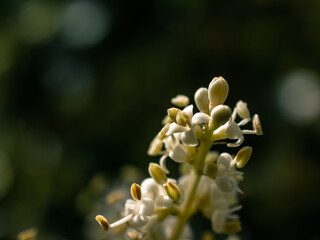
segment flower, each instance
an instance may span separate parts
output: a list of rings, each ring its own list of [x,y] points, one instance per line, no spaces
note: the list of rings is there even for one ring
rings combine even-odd
[[[189,103],[189,98],[183,95],[178,95],[170,100],[175,107],[167,109],[167,115],[163,121],[163,127],[150,144],[148,154],[152,156],[160,156],[159,164],[150,162],[148,171],[151,178],[147,178],[139,185],[134,183],[131,187],[131,194],[133,199],[127,199],[125,203],[125,210],[120,220],[111,224],[102,216],[98,216],[97,220],[105,230],[127,223],[126,234],[127,239],[153,240],[155,235],[157,239],[190,239],[193,235],[186,221],[196,212],[200,212],[207,218],[211,220],[212,228],[215,233],[233,234],[241,230],[239,216],[233,213],[243,208],[237,204],[237,194],[243,192],[238,185],[243,178],[243,172],[238,170],[246,165],[252,154],[252,148],[248,146],[241,148],[234,158],[227,152],[219,154],[213,148],[218,144],[224,144],[228,147],[239,147],[244,141],[244,135],[249,134],[263,135],[262,129],[258,114],[252,117],[253,130],[241,129],[244,125],[251,121],[250,113],[246,102],[239,100],[233,110],[225,104],[229,91],[229,85],[223,77],[217,77],[212,80],[207,88],[199,88],[194,95],[194,101],[200,112],[194,113],[193,105]],[[169,156],[176,163],[182,164],[189,169],[182,172],[178,181],[169,177],[169,171],[166,165],[166,160]]]

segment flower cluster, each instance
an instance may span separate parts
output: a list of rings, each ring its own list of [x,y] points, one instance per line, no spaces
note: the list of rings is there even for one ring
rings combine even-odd
[[[228,147],[239,147],[244,141],[244,135],[249,134],[262,135],[262,129],[258,115],[251,116],[246,103],[242,101],[238,101],[233,111],[224,103],[228,95],[229,89],[227,81],[221,77],[215,77],[210,83],[208,88],[200,88],[195,92],[194,100],[199,112],[194,113],[194,106],[189,103],[189,98],[180,94],[171,100],[174,107],[168,109],[167,114],[163,121],[163,127],[152,141],[147,153],[152,156],[160,156],[159,164],[155,163],[149,163],[149,173],[151,177],[146,179],[139,185],[135,183],[131,186],[131,198],[126,201],[122,219],[110,224],[102,215],[95,217],[105,231],[125,224],[126,228],[125,235],[127,239],[192,239],[192,233],[187,221],[195,214],[200,211],[205,217],[211,220],[213,232],[218,233],[233,234],[241,230],[241,224],[238,215],[234,213],[243,207],[237,204],[237,193],[244,194],[238,185],[243,178],[243,173],[238,170],[245,166],[251,156],[252,150],[251,146],[245,146],[240,149],[235,156],[225,152],[220,154],[214,151],[214,146],[218,144],[224,144]],[[177,180],[166,177],[169,173],[166,163],[168,158],[182,165],[183,169],[181,176]],[[252,121],[252,129],[242,129],[242,127],[251,121]]]

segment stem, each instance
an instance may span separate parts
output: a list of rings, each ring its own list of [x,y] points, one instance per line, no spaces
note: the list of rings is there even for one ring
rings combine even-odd
[[[186,192],[186,197],[177,217],[177,224],[174,232],[172,236],[171,235],[171,240],[177,240],[181,234],[182,231],[186,223],[189,219],[191,214],[191,206],[195,198],[196,193],[199,182],[202,175],[202,170],[205,159],[208,152],[211,146],[211,142],[209,141],[201,141],[199,145],[199,151],[195,162],[194,163],[193,171],[192,172],[189,181],[188,188]]]

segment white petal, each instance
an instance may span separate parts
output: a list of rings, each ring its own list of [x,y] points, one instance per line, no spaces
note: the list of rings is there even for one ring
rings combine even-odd
[[[141,206],[140,204],[139,214],[143,215],[150,216],[153,214],[154,208],[154,203],[153,199],[146,197],[141,200]]]
[[[239,126],[234,122],[230,124],[230,125],[226,130],[226,134],[227,138],[232,139],[239,139],[242,135],[243,137],[243,134]]]
[[[192,119],[193,115],[193,105],[191,105],[187,106],[187,107],[183,109],[183,112],[187,113],[187,114],[189,117],[189,119]]]
[[[141,227],[147,224],[148,220],[148,217],[143,215],[138,214],[134,216],[132,222],[134,227]]]
[[[223,231],[223,227],[226,221],[226,218],[228,214],[228,212],[224,210],[220,210],[218,209],[213,212],[211,220],[212,224],[212,227],[214,231],[218,233],[222,233]]]
[[[193,116],[192,121],[193,124],[200,124],[209,122],[211,118],[210,117],[210,116],[204,113],[200,113],[202,112],[198,113],[197,113]]]
[[[188,130],[190,131],[183,132],[181,136],[182,141],[186,144],[190,146],[196,146],[198,145],[198,141],[193,131],[192,130]]]
[[[218,158],[217,160],[217,164],[220,165],[220,164],[224,165],[226,169],[229,169],[231,161],[232,161],[232,158],[230,154],[226,153],[222,153]]]
[[[164,155],[160,158],[159,163],[161,167],[166,174],[169,174],[170,173],[166,165],[166,158],[169,156],[166,154]]]
[[[180,163],[185,162],[187,155],[187,150],[180,144],[178,144],[169,154],[170,158],[176,162]]]
[[[169,197],[165,195],[166,196],[159,196],[157,197],[155,203],[156,201],[156,206],[159,207],[166,208],[170,208],[172,206],[173,202],[173,200],[169,198]]]
[[[141,187],[143,199],[145,197],[150,197],[152,198],[158,194],[159,190],[159,185],[151,178],[147,178],[141,183]]]
[[[244,140],[244,136],[243,135],[239,137],[238,140],[234,143],[228,143],[227,146],[230,147],[236,147],[240,146],[243,142]]]
[[[167,136],[171,135],[175,133],[184,132],[188,130],[190,128],[184,127],[175,123],[171,123],[168,130],[166,134]]]
[[[227,175],[225,175],[221,177],[217,176],[216,179],[216,184],[219,190],[223,191],[224,192],[231,192],[234,188],[234,186],[232,185],[230,177]]]

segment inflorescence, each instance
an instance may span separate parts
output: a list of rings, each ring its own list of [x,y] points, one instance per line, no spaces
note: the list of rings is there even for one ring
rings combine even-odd
[[[243,173],[238,170],[245,166],[252,154],[252,147],[246,145],[240,149],[235,156],[225,152],[220,154],[212,149],[218,144],[224,144],[230,148],[239,147],[244,141],[244,135],[249,134],[261,135],[263,134],[258,114],[251,117],[246,102],[238,101],[233,111],[224,103],[228,95],[229,89],[227,81],[222,77],[215,77],[210,83],[208,88],[200,88],[195,92],[194,100],[199,112],[193,113],[193,105],[189,103],[189,98],[183,95],[179,95],[170,100],[174,107],[167,109],[167,115],[162,122],[164,126],[152,141],[147,153],[152,156],[160,156],[159,163],[150,163],[148,169],[151,177],[142,181],[141,185],[133,183],[131,187],[131,199],[126,200],[123,218],[113,223],[109,223],[103,216],[99,215],[95,218],[105,231],[121,226],[124,230],[126,239],[141,239],[148,240],[167,239],[171,240],[182,239],[192,239],[192,232],[188,223],[189,219],[197,212],[201,212],[203,216],[211,220],[212,230],[216,233],[234,234],[242,230],[239,216],[235,213],[243,207],[237,203],[237,193],[244,194],[238,185],[243,178]],[[168,178],[169,171],[165,163],[168,158],[182,165],[184,170],[178,179]],[[252,120],[252,130],[240,129],[245,125]],[[241,120],[237,123],[237,117]]]

